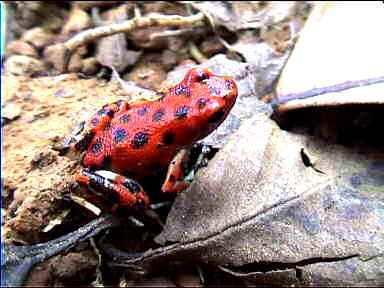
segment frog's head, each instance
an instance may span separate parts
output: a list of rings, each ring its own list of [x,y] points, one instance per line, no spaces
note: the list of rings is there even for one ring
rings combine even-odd
[[[192,93],[204,92],[212,97],[217,97],[222,98],[229,103],[234,104],[238,93],[236,84],[233,78],[224,76],[220,76],[214,75],[212,71],[207,68],[192,68],[186,75],[183,81],[189,88],[193,88]],[[198,91],[198,88],[202,89],[204,91]]]
[[[230,77],[214,75],[208,68],[193,68],[188,72],[183,81],[184,85],[189,87],[190,94],[197,110],[196,112],[202,120],[204,119],[208,125],[205,127],[207,132],[205,134],[209,133],[222,123],[229,113],[235,103],[238,93],[237,86],[234,79]]]

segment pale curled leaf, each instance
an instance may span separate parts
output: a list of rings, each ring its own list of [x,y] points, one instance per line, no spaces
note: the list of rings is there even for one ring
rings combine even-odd
[[[383,11],[383,4],[378,2],[372,5],[359,5],[358,3],[346,6],[339,3],[317,3],[314,9],[300,34],[301,35],[279,80],[277,88],[277,100],[279,111],[286,111],[306,107],[372,104],[384,104],[383,92],[384,76],[384,58],[380,56],[384,48],[384,43],[381,37],[377,37],[381,32],[381,28],[384,24]],[[359,35],[358,41],[356,41],[356,35]]]

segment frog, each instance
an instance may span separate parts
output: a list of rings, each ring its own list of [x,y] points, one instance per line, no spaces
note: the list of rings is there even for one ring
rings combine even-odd
[[[115,206],[131,209],[147,208],[151,201],[148,194],[140,183],[160,170],[166,171],[164,181],[161,187],[161,193],[178,193],[186,189],[189,185],[184,179],[184,171],[183,166],[188,159],[188,149],[195,143],[212,133],[227,117],[235,103],[238,95],[238,89],[235,81],[232,77],[215,75],[210,69],[196,67],[189,70],[179,83],[167,89],[157,93],[155,99],[134,101],[121,100],[105,105],[92,116],[85,124],[81,138],[73,145],[73,149],[83,153],[82,162],[83,169],[75,175],[75,181],[81,186],[102,197],[111,201]]]

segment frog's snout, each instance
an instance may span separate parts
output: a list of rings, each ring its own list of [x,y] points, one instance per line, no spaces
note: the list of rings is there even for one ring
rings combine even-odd
[[[234,102],[236,98],[238,93],[237,86],[234,80],[230,77],[214,77],[216,78],[211,78],[208,84],[209,89],[212,96],[214,96],[222,98],[227,102]]]

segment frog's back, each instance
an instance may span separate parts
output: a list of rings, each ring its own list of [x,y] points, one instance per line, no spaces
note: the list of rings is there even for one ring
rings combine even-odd
[[[116,172],[143,177],[160,168],[166,168],[178,150],[189,145],[211,133],[226,117],[234,103],[237,95],[237,89],[233,80],[225,77],[218,77],[206,70],[194,69],[186,75],[183,81],[171,89],[157,100],[132,104],[114,114],[107,128],[96,133],[85,156],[84,161],[84,166],[103,166],[108,165],[110,169]]]

